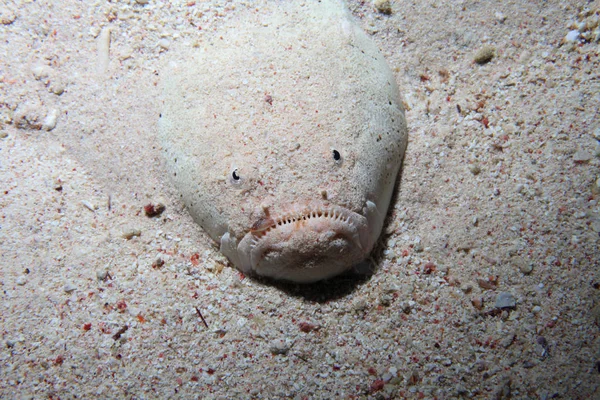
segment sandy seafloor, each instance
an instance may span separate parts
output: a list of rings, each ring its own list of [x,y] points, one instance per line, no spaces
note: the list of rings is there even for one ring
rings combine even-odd
[[[593,21],[600,10],[599,1],[394,1],[391,16],[374,11],[370,2],[349,2],[355,20],[371,34],[393,68],[406,103],[410,138],[400,185],[386,231],[373,258],[374,274],[361,278],[346,277],[307,287],[273,284],[244,277],[231,267],[183,208],[166,176],[155,140],[161,63],[180,44],[201,42],[239,12],[265,12],[263,2],[189,1],[23,1],[0,4],[0,335],[0,398],[308,398],[367,398],[600,399],[600,206],[599,167],[600,43],[594,40]],[[473,63],[476,52],[487,45],[495,48],[495,57],[484,65]],[[167,211],[154,219],[143,215],[144,204],[164,202]],[[98,50],[103,28],[111,28],[110,52]],[[562,40],[575,28],[588,37],[570,43]],[[122,234],[141,232],[128,240]]]

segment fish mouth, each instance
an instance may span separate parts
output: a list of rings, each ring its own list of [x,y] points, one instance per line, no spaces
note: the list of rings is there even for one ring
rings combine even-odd
[[[294,206],[292,211],[259,220],[242,239],[237,247],[237,254],[241,270],[280,280],[287,280],[302,283],[308,283],[329,278],[342,272],[363,261],[372,249],[374,241],[367,217],[341,206],[325,204],[314,204],[302,207]]]

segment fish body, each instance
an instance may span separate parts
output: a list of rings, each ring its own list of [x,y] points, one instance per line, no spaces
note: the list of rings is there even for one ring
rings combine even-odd
[[[163,108],[159,122],[159,136],[168,169],[185,205],[193,217],[220,246],[221,250],[237,268],[246,273],[303,283],[329,278],[348,270],[368,256],[380,234],[407,143],[407,129],[399,92],[393,75],[378,48],[352,20],[342,3],[334,0],[317,2],[269,2],[270,11],[246,10],[198,47],[171,60],[162,75]]]

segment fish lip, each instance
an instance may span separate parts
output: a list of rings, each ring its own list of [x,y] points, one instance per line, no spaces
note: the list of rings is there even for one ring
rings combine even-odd
[[[283,227],[289,224],[300,223],[304,221],[319,220],[326,220],[339,222],[354,227],[358,225],[362,216],[344,207],[333,205],[321,205],[317,206],[309,206],[304,209],[286,212],[278,216],[259,219],[251,228],[248,233],[254,237],[257,242],[261,241],[268,235],[278,228]]]
[[[372,249],[374,243],[367,217],[342,206],[328,203],[313,203],[303,206],[294,205],[286,209],[290,210],[277,215],[271,215],[257,221],[240,241],[237,247],[237,255],[243,271],[250,271],[258,275],[297,282],[312,282],[336,275],[363,261]]]

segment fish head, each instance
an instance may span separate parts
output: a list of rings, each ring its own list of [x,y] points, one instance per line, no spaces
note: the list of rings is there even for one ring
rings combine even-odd
[[[233,44],[224,45],[219,42],[207,47],[190,60],[172,62],[164,82],[164,105],[160,120],[160,135],[168,167],[183,201],[194,218],[220,245],[220,249],[236,267],[245,273],[304,283],[326,279],[346,271],[366,258],[380,235],[407,142],[404,111],[393,75],[377,48],[362,32],[346,22],[341,25],[308,26],[290,38],[278,30],[261,36],[260,42],[250,40],[251,34],[235,36],[239,30],[231,33]],[[302,46],[302,40],[310,39],[319,45]]]

